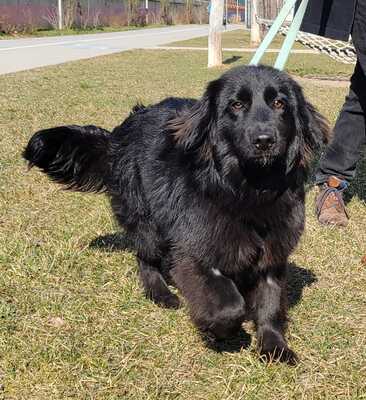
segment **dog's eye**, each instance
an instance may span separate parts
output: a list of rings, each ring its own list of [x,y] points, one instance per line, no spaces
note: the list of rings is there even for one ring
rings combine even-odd
[[[273,108],[278,109],[276,110],[281,110],[285,108],[285,103],[283,101],[279,100],[275,100],[273,103]]]
[[[239,101],[236,101],[232,103],[231,106],[233,110],[237,111],[243,109],[245,107],[243,103]]]

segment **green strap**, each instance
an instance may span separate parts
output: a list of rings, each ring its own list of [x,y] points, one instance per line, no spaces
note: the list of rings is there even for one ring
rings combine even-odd
[[[295,41],[296,37],[301,25],[309,0],[303,0],[300,5],[292,22],[283,44],[276,60],[274,67],[280,70],[283,70],[285,66],[291,50]]]
[[[308,4],[308,0],[302,0],[300,5],[292,22],[283,44],[276,60],[274,67],[280,70],[283,70],[287,61],[290,52],[299,30]],[[251,61],[250,60],[250,65],[258,65],[265,52],[278,32],[287,16],[293,7],[294,7],[297,0],[287,0],[280,12],[274,21],[267,34],[258,48]]]

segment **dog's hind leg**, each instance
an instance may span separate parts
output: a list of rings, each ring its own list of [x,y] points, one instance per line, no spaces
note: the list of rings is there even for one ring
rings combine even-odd
[[[166,282],[160,272],[158,267],[153,265],[154,264],[145,261],[138,257],[139,273],[146,297],[150,299],[157,304],[167,308],[179,308],[180,304],[180,300],[176,295],[172,293],[168,287]]]

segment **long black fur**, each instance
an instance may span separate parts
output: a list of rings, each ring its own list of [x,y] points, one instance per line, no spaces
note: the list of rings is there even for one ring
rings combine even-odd
[[[72,126],[49,129],[35,134],[23,153],[31,166],[36,165],[53,179],[69,188],[84,191],[106,191],[111,200],[112,209],[118,221],[134,244],[145,294],[154,301],[168,307],[179,307],[179,298],[169,290],[168,283],[176,285],[188,304],[193,321],[202,332],[220,340],[235,334],[246,317],[252,319],[256,325],[259,351],[265,357],[294,363],[297,355],[288,348],[284,335],[287,321],[286,270],[288,257],[295,247],[304,228],[304,185],[312,153],[327,139],[328,126],[324,118],[305,100],[300,86],[286,74],[271,67],[237,67],[209,84],[201,100],[170,98],[149,107],[138,105],[126,120],[110,134],[101,128]],[[259,136],[271,138],[271,146],[261,148]]]
[[[107,167],[108,159],[108,150],[110,139],[109,131],[93,126],[62,126],[37,132],[31,139],[23,153],[23,157],[28,160],[30,167],[37,166],[53,180],[58,183],[64,184],[69,189],[85,192],[99,192],[105,190],[106,175],[111,174]]]

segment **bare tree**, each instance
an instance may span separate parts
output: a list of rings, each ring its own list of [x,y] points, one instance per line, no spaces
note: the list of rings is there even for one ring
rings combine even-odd
[[[209,27],[208,48],[208,67],[222,66],[222,32],[224,12],[224,0],[211,0],[210,5]]]
[[[283,5],[284,0],[252,0],[251,39],[251,46],[256,47],[261,42],[269,27],[262,23],[258,23],[258,19],[270,20],[274,20],[278,14]]]
[[[62,29],[62,23],[60,26],[60,20],[59,15],[60,15],[56,7],[51,7],[47,8],[44,15],[42,15],[42,19],[44,19],[53,29]]]
[[[160,0],[160,18],[162,22],[168,25],[171,25],[171,17],[172,19],[170,12],[170,0]]]
[[[137,21],[138,17],[138,11],[139,1],[137,0],[128,0],[127,3],[127,8],[128,6],[127,13],[127,19],[128,25],[135,25]]]
[[[188,24],[193,23],[193,0],[186,0],[185,4],[186,10],[185,9],[186,15],[186,23]]]
[[[77,4],[76,0],[63,0],[63,24],[64,28],[69,29],[74,25],[76,14],[76,10]]]
[[[257,0],[258,2],[258,13],[259,17],[266,19],[272,20],[275,19],[283,5],[283,0]]]

